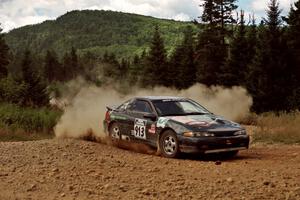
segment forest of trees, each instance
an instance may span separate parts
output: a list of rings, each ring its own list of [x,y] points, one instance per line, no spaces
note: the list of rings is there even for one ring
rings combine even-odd
[[[52,85],[58,82],[63,83],[80,76],[84,77],[88,81],[101,85],[112,80],[129,85],[135,84],[144,87],[166,86],[184,90],[198,82],[208,86],[221,85],[226,87],[241,86],[246,87],[254,101],[252,111],[259,113],[271,111],[275,112],[296,110],[300,108],[300,42],[300,0],[291,7],[288,16],[282,17],[280,6],[277,0],[269,0],[266,16],[261,22],[257,22],[254,16],[246,16],[241,9],[236,17],[237,5],[237,0],[204,0],[202,6],[204,10],[199,22],[193,22],[199,26],[198,32],[189,24],[183,32],[183,39],[174,49],[171,53],[167,53],[163,37],[158,26],[154,26],[150,46],[140,54],[127,59],[120,59],[112,52],[104,52],[100,55],[90,52],[79,55],[75,48],[71,48],[64,56],[58,56],[54,49],[49,49],[43,58],[37,57],[28,49],[24,52],[13,56],[2,35],[0,35],[0,100],[27,106],[39,106],[46,105],[49,99],[50,90]]]
[[[172,20],[162,19],[134,14],[110,11],[98,10],[75,10],[66,13],[54,20],[48,20],[39,24],[25,26],[14,29],[5,35],[6,42],[10,46],[10,50],[15,54],[19,53],[27,49],[31,49],[32,53],[38,56],[42,56],[50,49],[54,49],[59,58],[73,46],[80,56],[88,51],[94,54],[103,56],[105,51],[114,52],[118,57],[125,58],[135,54],[141,54],[143,49],[147,47],[151,39],[151,33],[155,25],[158,25],[161,33],[164,37],[165,47],[169,50],[179,41],[182,36],[182,31],[188,23],[195,29],[198,28],[191,22],[183,22]]]

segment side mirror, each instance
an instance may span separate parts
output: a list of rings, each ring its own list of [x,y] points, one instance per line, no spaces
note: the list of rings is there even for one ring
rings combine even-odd
[[[152,121],[156,121],[157,120],[157,116],[155,114],[151,113],[147,113],[142,116],[147,119],[151,119]]]

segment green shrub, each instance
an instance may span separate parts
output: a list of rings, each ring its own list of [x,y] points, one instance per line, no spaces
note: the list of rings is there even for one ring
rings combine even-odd
[[[24,82],[20,83],[19,83],[9,76],[9,77],[1,79],[0,80],[0,101],[13,103],[16,104],[23,104],[23,103],[25,100],[25,96],[27,88],[28,87]]]
[[[22,130],[26,132],[52,133],[53,129],[56,124],[62,113],[60,111],[52,110],[48,108],[37,108],[39,109],[32,108],[28,108],[17,106],[12,104],[4,103],[0,103],[0,129],[8,129],[12,131]]]

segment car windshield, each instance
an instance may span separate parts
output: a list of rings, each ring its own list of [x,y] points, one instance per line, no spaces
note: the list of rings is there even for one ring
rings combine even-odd
[[[153,103],[160,117],[161,116],[169,116],[188,115],[199,115],[206,114],[210,113],[210,112],[200,105],[190,100],[154,100]]]

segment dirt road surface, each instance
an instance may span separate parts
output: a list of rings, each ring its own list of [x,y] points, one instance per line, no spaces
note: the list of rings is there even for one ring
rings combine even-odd
[[[273,199],[296,200],[300,199],[300,146],[290,146],[280,145],[270,146],[256,145],[249,150],[242,152],[234,159],[217,162],[212,158],[205,158],[197,156],[190,156],[179,159],[168,159],[153,155],[138,153],[98,143],[70,139],[66,140],[48,140],[25,142],[0,142],[0,200],[13,199],[94,199]]]

